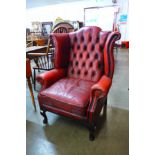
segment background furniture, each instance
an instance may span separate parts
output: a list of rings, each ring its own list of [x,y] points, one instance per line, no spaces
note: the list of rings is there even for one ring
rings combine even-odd
[[[55,45],[55,60],[54,58],[55,69],[44,73],[37,76],[37,81],[42,85],[42,89],[40,91],[38,95],[38,99],[40,107],[41,114],[44,118],[43,123],[47,123],[46,111],[52,112],[58,114],[78,120],[83,120],[89,127],[89,136],[90,140],[94,140],[94,132],[97,123],[98,117],[103,107],[107,105],[107,96],[112,83],[113,74],[114,70],[114,59],[113,52],[114,44],[116,40],[120,39],[120,33],[118,32],[101,31],[100,27],[91,26],[89,27],[85,27],[75,32],[67,34],[51,34],[50,38],[54,39]]]
[[[51,32],[52,32],[53,22],[32,22],[32,27],[31,31],[29,28],[26,28],[26,45],[27,43],[28,45],[27,47],[31,45],[32,46],[37,46],[35,45],[41,46],[46,45],[48,41],[48,38]],[[32,42],[32,44],[28,44],[28,43]]]
[[[58,26],[53,29],[53,33],[68,33],[69,32],[67,27],[63,26]]]
[[[32,103],[34,107],[34,108],[36,112],[36,108],[35,101],[33,93],[32,86],[30,78],[32,77],[31,67],[30,64],[30,60],[28,59],[26,59],[26,76],[28,84],[29,90],[30,90],[30,94],[32,99]]]
[[[36,40],[35,41],[37,46],[44,46],[48,43],[46,43],[46,39],[38,39]]]
[[[46,47],[48,46],[33,46],[31,47],[27,47],[26,50],[26,58],[28,58],[30,60],[34,60],[34,61],[37,67],[38,66],[39,67],[40,66],[40,62],[39,57],[48,55],[46,53],[46,52],[48,48]],[[35,84],[35,80],[34,78],[34,82]]]
[[[68,22],[60,22],[55,25],[54,26],[53,30],[58,27],[63,27],[67,28],[67,32],[73,32],[74,30],[74,29],[73,25]]]
[[[26,54],[28,58],[30,55],[30,54],[35,53],[42,53],[46,52],[46,50],[48,46],[47,45],[45,46],[37,46],[27,47],[26,50]]]

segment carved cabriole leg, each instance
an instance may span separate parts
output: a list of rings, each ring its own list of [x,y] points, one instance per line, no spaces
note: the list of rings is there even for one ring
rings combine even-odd
[[[46,124],[47,124],[48,120],[45,112],[47,112],[45,110],[41,110],[40,113],[44,118],[43,123]]]
[[[34,78],[33,76],[34,80],[34,90],[36,90],[36,79],[35,68],[34,70]]]
[[[96,128],[97,120],[96,119],[94,120],[93,118],[92,122],[89,122],[89,140],[92,141],[95,139],[95,135],[94,135]],[[102,116],[106,117],[107,101],[107,97],[105,98],[102,100],[101,101],[103,106],[104,104],[104,106],[100,108],[103,108],[103,113],[104,115]],[[104,102],[104,103],[103,104],[103,102]]]

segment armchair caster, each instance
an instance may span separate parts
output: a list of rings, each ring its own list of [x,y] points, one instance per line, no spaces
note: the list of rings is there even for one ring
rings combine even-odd
[[[48,121],[45,111],[41,111],[40,113],[44,118],[43,123],[46,124],[48,123]]]

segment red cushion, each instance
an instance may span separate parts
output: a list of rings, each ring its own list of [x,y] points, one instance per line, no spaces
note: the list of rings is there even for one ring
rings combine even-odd
[[[40,99],[44,101],[44,103],[57,108],[60,109],[82,116],[84,116],[86,113],[86,109],[88,106],[90,96],[91,88],[94,83],[95,82],[92,82],[84,80],[72,78],[63,78],[52,85],[52,86],[41,92],[40,93]],[[45,101],[46,99],[46,103]]]

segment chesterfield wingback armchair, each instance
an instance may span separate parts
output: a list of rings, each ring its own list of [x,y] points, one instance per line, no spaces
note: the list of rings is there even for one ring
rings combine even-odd
[[[89,139],[94,141],[94,132],[96,125],[97,120],[102,108],[106,108],[107,102],[107,98],[108,92],[111,86],[114,70],[114,59],[113,52],[114,44],[116,40],[120,39],[120,33],[118,32],[102,31],[99,27],[93,26],[88,27],[84,27],[77,31],[66,34],[55,34],[53,33],[49,36],[53,39],[55,46],[55,55],[54,57],[55,69],[44,73],[37,76],[37,81],[43,86],[38,94],[38,99],[40,107],[40,114],[44,117],[43,124],[48,122],[46,114],[46,111],[51,112],[78,120],[82,120],[85,121],[89,128]]]

